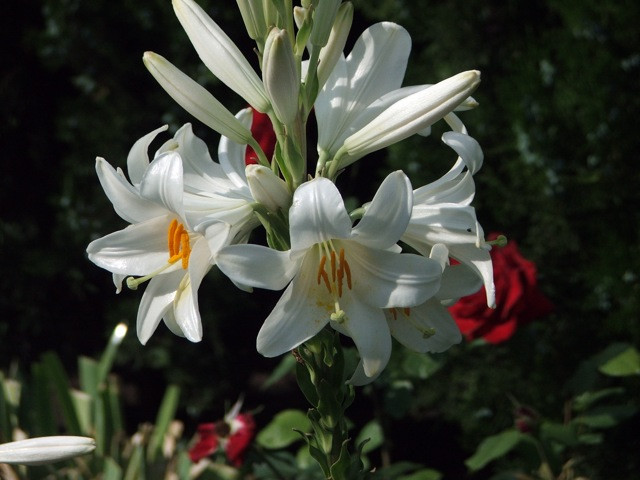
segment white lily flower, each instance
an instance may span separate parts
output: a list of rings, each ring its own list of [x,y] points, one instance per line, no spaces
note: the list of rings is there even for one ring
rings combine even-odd
[[[443,135],[443,141],[458,153],[459,157],[449,172],[436,181],[417,189],[413,192],[414,202],[410,222],[401,239],[423,255],[429,255],[433,246],[437,244],[444,244],[452,257],[471,269],[483,279],[487,294],[487,304],[493,307],[495,303],[495,288],[493,282],[493,270],[489,251],[491,247],[484,239],[484,233],[477,219],[475,210],[470,204],[475,193],[475,187],[472,176],[479,170],[482,164],[483,156],[480,146],[471,136],[457,132],[448,132]],[[455,118],[451,118],[451,124],[464,129],[461,123],[455,125]]]
[[[234,43],[214,21],[206,13],[199,5],[192,0],[173,0],[173,6],[177,17],[192,43],[202,61],[212,73],[230,88],[242,97],[257,110],[264,113],[270,109],[270,103],[266,94],[262,81]]]
[[[203,158],[210,158],[202,141],[194,137],[188,124],[177,133],[173,140],[163,146],[153,161],[149,162],[147,148],[160,129],[155,130],[138,141],[131,150],[127,161],[131,184],[127,181],[121,170],[117,171],[102,158],[97,159],[96,168],[100,182],[118,214],[132,225],[91,242],[87,249],[89,259],[99,266],[112,271],[118,292],[125,277],[138,276],[142,278],[127,278],[127,285],[134,289],[143,282],[149,281],[139,307],[137,318],[137,333],[141,342],[146,344],[162,318],[172,332],[198,342],[203,337],[197,298],[197,290],[202,280],[213,264],[213,253],[230,241],[234,232],[226,222],[209,220],[196,231],[184,205],[185,189],[197,189],[196,182],[212,171],[226,179],[225,187],[231,190],[233,185],[220,166],[211,162],[205,168]]]
[[[283,252],[256,245],[234,245],[222,249],[216,258],[220,269],[234,281],[252,286],[276,290],[287,287],[280,300],[265,321],[257,337],[257,350],[265,356],[272,357],[289,351],[315,335],[328,323],[335,329],[353,339],[361,356],[361,362],[352,379],[352,383],[366,383],[376,377],[387,364],[391,349],[391,339],[383,309],[408,307],[421,304],[438,291],[441,269],[438,262],[412,254],[400,254],[396,243],[404,231],[409,220],[412,203],[410,181],[401,171],[390,174],[383,182],[362,219],[354,228],[338,190],[332,182],[324,178],[317,178],[302,185],[296,190],[289,213],[291,249]]]
[[[65,460],[92,452],[96,447],[95,440],[89,437],[71,436],[48,436],[46,437],[38,437],[6,443],[0,445],[0,463],[34,466],[52,463]]]

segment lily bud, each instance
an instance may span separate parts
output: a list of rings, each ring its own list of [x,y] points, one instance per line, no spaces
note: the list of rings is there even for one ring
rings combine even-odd
[[[320,53],[319,62],[317,72],[318,80],[320,89],[325,84],[329,76],[343,52],[352,23],[354,9],[352,3],[346,2],[339,6],[327,43]]]
[[[249,37],[255,40],[259,39],[263,40],[266,34],[266,25],[264,15],[262,2],[253,0],[237,0],[237,2],[242,18],[248,33]]]
[[[7,443],[0,445],[0,463],[28,465],[29,466],[46,464],[64,460],[92,452],[96,447],[95,440],[87,437],[73,436],[51,436],[47,437],[40,437]]]
[[[263,81],[274,111],[279,120],[286,125],[293,123],[298,113],[300,81],[292,46],[286,31],[274,27],[269,34],[265,46],[263,57]]]
[[[400,141],[426,128],[452,111],[476,89],[480,82],[480,72],[474,70],[461,73],[407,96],[392,104],[366,125],[346,139],[336,157],[344,156],[339,164],[331,168],[335,171],[347,165],[367,154]]]
[[[324,47],[327,43],[334,21],[338,8],[341,4],[341,0],[321,0],[316,6],[313,18],[313,27],[310,38],[311,44],[317,47]]]
[[[264,86],[256,73],[238,48],[224,32],[206,13],[199,5],[192,0],[173,0],[174,11],[202,61],[214,75],[243,98],[258,111],[265,112],[269,110],[269,103],[264,90]]]
[[[143,58],[144,64],[160,85],[174,100],[188,112],[206,125],[228,138],[239,144],[249,143],[252,133],[228,110],[203,87],[181,71],[163,57],[152,52],[145,52]]]
[[[250,190],[254,199],[272,212],[276,212],[281,209],[286,211],[292,203],[292,196],[285,181],[280,178],[270,169],[264,166],[252,164],[246,167],[246,176]]]

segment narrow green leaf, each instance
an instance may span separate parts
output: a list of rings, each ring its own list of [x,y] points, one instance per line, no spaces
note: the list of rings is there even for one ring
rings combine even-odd
[[[519,431],[511,429],[486,438],[482,441],[474,454],[464,462],[470,470],[475,471],[479,470],[492,461],[505,455],[521,442],[523,435]]]
[[[98,372],[98,363],[92,358],[81,356],[78,360],[79,375],[80,389],[95,399],[97,392],[98,382],[97,384]]]
[[[125,473],[124,480],[144,480],[144,463],[143,458],[144,458],[142,445],[135,445],[133,452],[129,460]]]
[[[104,464],[102,480],[122,480],[122,468],[111,458],[106,458]]]
[[[276,449],[283,448],[301,439],[300,435],[296,430],[308,433],[311,429],[311,424],[305,413],[299,410],[284,410],[276,415],[270,423],[258,433],[256,440],[258,444],[267,449]]]
[[[31,409],[34,413],[34,422],[32,432],[32,436],[44,436],[55,435],[57,431],[54,418],[50,392],[49,383],[44,365],[40,362],[36,362],[31,365],[32,385],[32,394],[28,400],[32,405]]]
[[[153,432],[149,441],[147,456],[150,461],[154,461],[162,446],[163,440],[170,423],[175,418],[180,392],[179,386],[174,385],[169,385],[165,393],[157,415]]]
[[[70,383],[61,362],[56,354],[52,352],[48,352],[43,355],[43,364],[60,405],[65,423],[69,434],[74,435],[84,435],[72,400]]]

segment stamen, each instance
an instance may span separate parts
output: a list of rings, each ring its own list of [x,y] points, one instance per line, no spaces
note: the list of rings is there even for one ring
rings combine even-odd
[[[173,219],[170,224],[168,231],[168,246],[169,252],[170,258],[178,252],[175,252],[173,240],[175,231],[178,225],[178,223],[177,219]]]
[[[326,263],[327,259],[326,255],[323,255],[320,261],[317,276],[317,283],[320,284],[322,278],[322,280],[324,280],[325,285],[330,293],[331,293],[331,289],[328,276],[326,271],[325,271],[324,267]]]
[[[352,289],[352,284],[351,273],[350,268],[348,263],[345,259],[344,261],[344,256],[342,252],[341,253],[341,265],[344,265],[344,272],[346,273],[347,279],[347,284],[349,289]]]
[[[405,316],[409,317],[411,313],[411,309],[409,307],[405,307],[404,309],[403,307],[403,312]]]
[[[182,268],[187,270],[190,255],[191,251],[189,241],[189,236],[184,231],[181,237],[181,243],[180,243],[182,251]]]
[[[392,315],[394,320],[397,320],[397,312],[395,308],[391,308],[389,309],[391,314]]]
[[[336,278],[336,257],[335,250],[331,250],[331,266],[332,278],[332,282],[335,282]]]

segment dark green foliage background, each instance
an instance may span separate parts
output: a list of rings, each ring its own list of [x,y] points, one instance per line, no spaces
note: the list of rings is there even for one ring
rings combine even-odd
[[[410,392],[406,415],[387,424],[393,460],[412,459],[443,470],[453,479],[464,476],[463,461],[483,437],[511,425],[511,404],[506,392],[560,422],[564,400],[574,393],[567,386],[581,362],[617,340],[640,345],[640,275],[638,139],[636,116],[640,108],[638,85],[640,67],[639,4],[635,1],[556,0],[510,1],[451,0],[436,2],[399,0],[372,2],[357,0],[353,39],[373,21],[394,20],[407,28],[414,40],[406,84],[433,83],[459,71],[474,68],[481,70],[483,82],[475,95],[481,106],[462,117],[485,151],[485,165],[476,178],[478,216],[486,232],[499,231],[516,240],[527,257],[537,262],[541,287],[557,306],[554,315],[519,330],[512,340],[498,347],[454,348],[445,367]],[[166,122],[173,131],[191,118],[167,97],[141,64],[142,53],[148,49],[162,54],[206,86],[232,110],[245,106],[203,68],[174,16],[169,1],[93,0],[14,1],[2,17],[3,66],[0,72],[0,137],[2,152],[0,243],[0,369],[20,372],[45,350],[55,349],[72,369],[77,355],[99,353],[112,327],[123,319],[133,326],[140,292],[124,292],[116,298],[109,274],[89,264],[83,251],[90,240],[124,226],[104,196],[94,173],[94,157],[103,156],[115,166],[125,167],[127,150],[137,138]],[[184,388],[183,416],[192,432],[195,423],[220,417],[225,404],[245,391],[249,408],[264,406],[263,423],[285,398],[290,405],[304,406],[291,379],[264,393],[257,388],[279,361],[263,359],[254,350],[255,335],[278,294],[240,292],[214,271],[199,292],[206,339],[196,346],[173,336],[162,327],[144,348],[129,334],[117,364],[129,397],[131,420],[145,420],[145,407],[157,405],[165,382],[177,382]],[[339,180],[350,194],[366,202],[390,168],[407,170],[416,186],[431,180],[450,166],[452,153],[438,141],[442,128],[436,126],[430,138],[415,137],[356,165]],[[590,451],[587,472],[595,478],[631,478],[638,467],[637,416],[607,435],[605,444]],[[251,57],[234,3],[200,2]],[[364,422],[388,392],[369,386],[353,415]],[[195,121],[193,127],[215,153],[218,136]],[[414,430],[425,441],[407,448],[406,432]],[[637,379],[624,386],[638,394]]]

